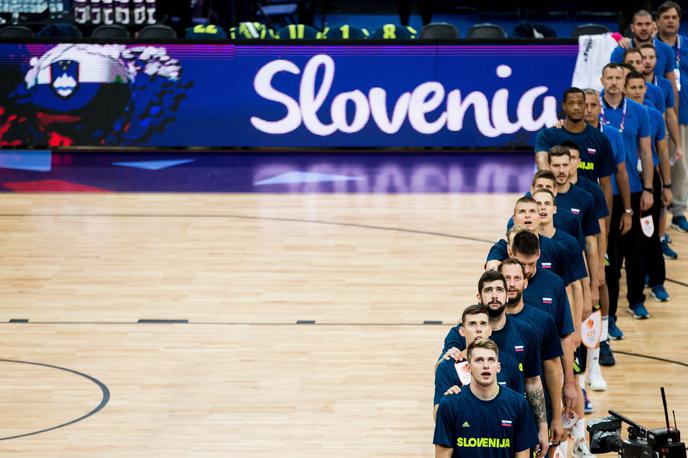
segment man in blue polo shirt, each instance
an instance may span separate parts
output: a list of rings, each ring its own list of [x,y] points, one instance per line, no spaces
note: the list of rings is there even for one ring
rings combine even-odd
[[[529,458],[531,449],[538,447],[538,438],[533,420],[533,414],[524,397],[519,393],[498,384],[497,377],[500,367],[498,347],[492,340],[480,339],[472,343],[467,350],[468,361],[471,374],[471,383],[458,394],[444,397],[439,404],[433,442],[435,446],[435,456],[442,458]],[[539,452],[538,456],[544,456],[547,447]]]
[[[664,93],[660,88],[651,82],[646,82],[646,99],[645,103],[650,105],[662,113],[663,116],[666,111],[666,105]],[[629,72],[634,71],[642,74],[643,69],[644,67],[642,54],[640,49],[631,48],[626,50],[624,54],[623,63],[629,65]]]
[[[457,359],[450,357],[441,360],[435,371],[435,380],[434,405],[433,415],[435,415],[440,401],[448,392],[458,393],[463,386],[470,383],[470,373],[467,369],[466,350],[460,352]],[[487,307],[481,304],[474,304],[463,310],[461,321],[461,326],[457,328],[459,332],[465,339],[468,347],[477,339],[489,339],[492,332],[489,322]],[[524,384],[523,375],[515,359],[510,355],[500,350],[499,355],[501,370],[497,376],[498,383],[512,389],[517,392],[524,393]],[[498,283],[489,287],[506,289]]]
[[[657,70],[660,75],[666,77],[673,85],[674,75],[673,54],[670,47],[653,36],[653,19],[651,14],[645,10],[639,10],[634,14],[631,26],[631,30],[633,37],[628,44],[632,49],[636,49],[646,43],[653,44],[657,50]],[[623,62],[623,58],[625,50],[623,46],[619,46],[611,53],[610,62],[619,64]]]
[[[586,107],[585,118],[586,122],[603,133],[611,143],[615,158],[615,162],[625,164],[627,160],[622,134],[615,127],[600,123],[601,106],[599,93],[593,89],[585,89]],[[600,299],[602,315],[602,333],[600,341],[600,352],[599,359],[600,365],[611,366],[616,363],[608,340],[609,335],[615,339],[623,339],[623,332],[617,327],[615,314],[609,316],[610,306],[610,299],[609,288],[605,274],[605,285],[600,291]],[[628,233],[634,223],[631,213],[623,211],[625,209],[632,210],[629,188],[624,192],[619,192],[616,180],[612,180],[613,186],[614,201],[613,206],[620,211],[612,214],[608,227],[607,249],[600,255],[605,256],[609,251],[608,246],[611,239],[617,240]],[[639,192],[642,188],[638,174],[634,172],[624,181],[627,187],[630,181]],[[628,163],[629,170],[633,171],[636,164]],[[615,215],[617,219],[613,219]]]
[[[643,57],[643,75],[648,82],[653,82],[662,90],[665,95],[666,108],[665,115],[666,126],[675,147],[680,150],[680,138],[677,107],[677,102],[674,98],[674,92],[673,87],[669,81],[655,73],[656,55],[656,51],[653,45],[649,44],[644,44],[640,46],[640,50]],[[666,226],[665,209],[663,205],[660,209],[659,225],[657,228],[664,256],[668,259],[676,259],[678,255],[669,245],[669,239],[666,233]],[[662,186],[670,185],[670,180]]]
[[[545,397],[548,423],[550,424],[550,442],[559,443],[563,436],[563,427],[561,423],[561,382],[563,374],[561,359],[563,353],[556,325],[550,314],[532,305],[523,302],[523,293],[527,282],[523,265],[515,259],[510,258],[501,263],[498,270],[504,275],[507,286],[507,314],[511,317],[529,324],[537,331],[541,362],[542,379],[545,390]]]
[[[680,131],[680,149],[676,149],[673,154],[674,163],[671,168],[673,198],[671,208],[673,216],[671,226],[683,232],[688,232],[688,221],[685,216],[686,208],[686,201],[688,197],[688,164],[684,156],[688,148],[688,38],[679,34],[682,11],[679,3],[668,1],[661,4],[657,10],[657,17],[658,39],[672,48],[674,61],[674,72],[676,76],[676,84],[678,91],[678,112]]]
[[[657,229],[659,224],[660,208],[671,203],[671,190],[663,187],[662,182],[670,179],[670,164],[663,117],[656,109],[646,106],[650,122],[650,129],[653,158],[653,172],[654,202],[653,206],[648,212],[652,217],[654,228],[651,237],[643,233],[641,239],[647,275],[652,297],[659,302],[665,302],[669,300],[669,296],[663,285],[666,273],[663,254]],[[625,92],[629,98],[640,104],[645,102],[646,87],[644,78],[638,73],[632,73],[627,76]]]
[[[524,384],[526,395],[535,415],[538,432],[539,444],[544,454],[548,447],[548,428],[543,385],[540,376],[540,358],[536,335],[536,331],[529,325],[508,317],[506,313],[506,291],[496,286],[505,286],[505,282],[501,273],[494,271],[486,271],[481,276],[478,282],[478,296],[480,303],[488,306],[489,320],[492,331],[491,337],[504,352],[514,357],[522,369],[525,380]],[[440,359],[459,358],[461,350],[466,348],[465,336],[461,336],[458,325],[451,328],[444,341],[444,346]]]

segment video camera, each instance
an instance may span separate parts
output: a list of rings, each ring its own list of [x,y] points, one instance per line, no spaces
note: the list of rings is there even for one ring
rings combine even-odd
[[[609,410],[610,416],[589,421],[587,428],[590,438],[590,449],[592,453],[600,453],[617,452],[621,457],[628,458],[686,458],[686,445],[680,441],[680,432],[677,428],[674,414],[674,427],[670,428],[664,387],[660,387],[665,414],[666,428],[649,429],[642,426],[614,411]],[[628,440],[621,439],[621,429],[622,423],[628,424]]]

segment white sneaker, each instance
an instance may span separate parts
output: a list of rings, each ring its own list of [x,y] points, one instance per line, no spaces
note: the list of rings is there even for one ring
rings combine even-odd
[[[596,458],[596,455],[591,453],[585,440],[586,438],[574,439],[573,458]]]
[[[589,368],[588,375],[589,379],[588,382],[590,386],[593,391],[607,391],[607,383],[604,379],[601,373],[599,366],[594,366]]]

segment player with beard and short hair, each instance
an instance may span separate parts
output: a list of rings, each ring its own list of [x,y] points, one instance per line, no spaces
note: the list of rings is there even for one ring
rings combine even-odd
[[[433,442],[435,446],[435,457],[444,458],[456,457],[485,458],[528,458],[531,450],[537,446],[539,441],[533,421],[533,414],[527,403],[521,394],[498,384],[497,375],[500,370],[499,347],[490,339],[481,339],[473,342],[467,349],[467,355],[472,382],[457,395],[444,397],[439,404]],[[545,456],[546,449],[537,456]]]
[[[550,314],[533,306],[523,302],[523,293],[528,281],[525,277],[525,270],[518,260],[510,258],[501,263],[498,271],[504,275],[507,287],[507,315],[511,317],[529,324],[536,330],[542,364],[541,368],[543,384],[545,388],[545,397],[548,421],[550,425],[550,442],[557,446],[563,437],[563,427],[561,421],[561,385],[563,374],[561,359],[563,353],[556,325]]]
[[[506,312],[506,282],[502,274],[496,271],[486,271],[481,276],[478,283],[478,292],[477,296],[480,302],[488,307],[489,320],[492,331],[491,337],[504,352],[513,356],[519,364],[525,378],[525,387],[526,397],[533,410],[538,430],[539,446],[542,456],[546,453],[548,446],[548,427],[543,385],[540,378],[540,358],[535,330],[528,324],[509,318]],[[459,331],[459,325],[451,328],[445,339],[441,359],[451,358],[458,359],[460,355],[460,350],[466,348],[466,341]]]
[[[470,373],[466,374],[466,352],[464,349],[457,359],[452,358],[442,359],[435,371],[434,414],[435,416],[438,405],[444,395],[458,393],[464,385],[470,383]],[[480,339],[489,339],[492,332],[489,322],[487,306],[480,304],[474,304],[463,310],[461,321],[461,325],[458,329],[459,333],[465,338],[467,346]],[[517,392],[524,393],[524,385],[523,374],[513,356],[500,351],[499,356],[501,370],[497,375],[498,383],[512,389]],[[498,284],[491,287],[498,289],[506,289]]]

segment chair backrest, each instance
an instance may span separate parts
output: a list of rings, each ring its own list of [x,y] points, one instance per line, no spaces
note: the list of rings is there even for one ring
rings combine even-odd
[[[459,31],[454,25],[447,23],[432,23],[425,25],[421,31],[420,39],[434,39],[438,40],[451,39],[459,39]]]
[[[398,25],[389,23],[391,24],[385,24],[377,29],[371,34],[370,38],[375,39],[391,40],[400,39],[415,39],[417,36],[417,31],[409,26]]]
[[[185,31],[185,38],[190,39],[196,39],[211,40],[215,39],[220,40],[227,39],[227,35],[225,31],[219,26],[212,24],[199,24],[195,26],[187,28]]]
[[[242,22],[237,26],[229,29],[229,37],[233,40],[262,40],[275,38],[275,33],[264,24],[257,22]]]
[[[508,36],[504,29],[500,26],[495,24],[487,23],[480,23],[472,26],[469,30],[467,34],[467,38],[472,39],[504,39],[508,38]]]
[[[305,40],[314,39],[322,39],[322,34],[312,27],[307,25],[299,24],[291,24],[281,28],[276,32],[278,39],[289,39],[296,40],[307,39]]]
[[[52,23],[54,24],[49,24],[44,27],[37,33],[37,37],[64,38],[82,38],[83,34],[79,28],[73,24],[69,23]]]
[[[583,35],[595,35],[608,33],[609,29],[605,26],[600,24],[586,23],[576,27],[572,34],[572,38],[577,38]]]
[[[136,37],[139,39],[163,40],[172,39],[176,39],[177,35],[175,31],[170,27],[165,25],[159,24],[154,24],[143,27],[137,34]]]
[[[121,25],[101,25],[94,29],[91,35],[92,38],[113,39],[125,39],[130,38],[130,33],[128,29]]]
[[[366,29],[348,25],[342,25],[340,26],[326,29],[323,34],[326,39],[338,40],[359,39],[366,39],[369,37],[369,33]]]
[[[0,29],[0,37],[7,38],[33,38],[34,34],[31,29],[25,26],[11,25]]]

